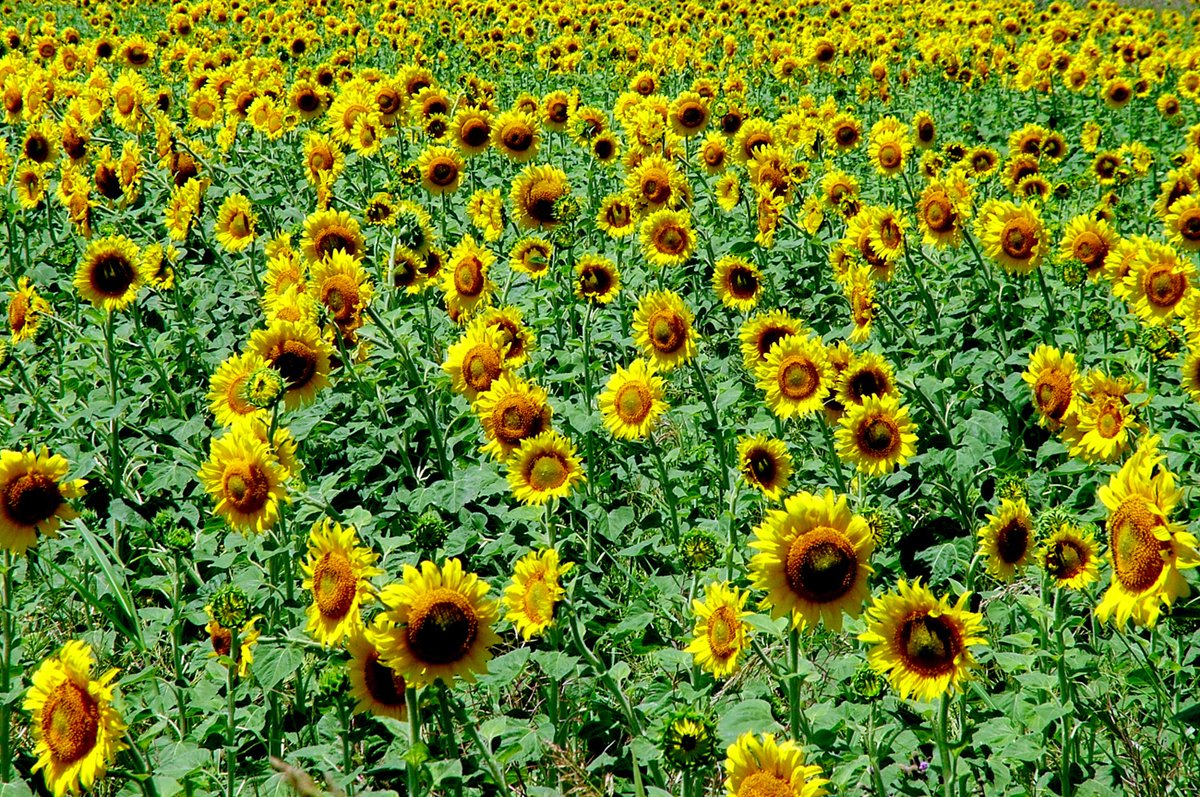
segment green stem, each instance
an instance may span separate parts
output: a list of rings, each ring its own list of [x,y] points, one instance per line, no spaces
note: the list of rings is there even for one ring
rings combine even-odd
[[[351,774],[353,768],[352,761],[352,750],[350,738],[351,724],[351,713],[344,700],[338,700],[337,708],[342,728],[342,741],[343,769],[347,779],[346,794],[350,797],[354,796],[354,786]]]
[[[123,466],[119,440],[119,427],[116,409],[118,392],[116,360],[114,343],[115,325],[115,312],[108,311],[105,323],[105,339],[110,388],[111,411],[110,422],[110,448],[109,465],[111,488],[114,496],[122,495],[121,476]]]
[[[888,797],[885,785],[882,778],[881,764],[879,753],[874,742],[874,736],[877,708],[877,701],[871,700],[867,738],[867,753],[869,760],[869,767],[873,786],[877,797]]]
[[[801,677],[799,672],[800,650],[800,630],[794,626],[789,630],[789,665],[787,677],[787,691],[789,699],[790,721],[791,731],[794,739],[801,740],[807,744],[811,737],[811,729],[806,716],[800,704],[800,685]]]
[[[833,471],[839,488],[840,493],[845,494],[848,492],[847,484],[842,463],[837,453],[834,435],[827,422],[820,420],[819,425],[825,439],[828,459],[830,467]]]
[[[472,742],[480,752],[496,786],[502,789],[507,787],[507,781],[502,767],[496,759],[494,754],[489,745],[484,742],[478,731],[477,724],[468,718],[465,708],[457,699],[453,699],[456,715],[466,731]]]
[[[661,446],[651,441],[649,447],[656,464],[662,489],[668,506],[672,535],[671,540],[672,544],[678,546],[680,539],[680,526],[676,501],[669,475],[661,450]]]
[[[1055,637],[1057,652],[1057,671],[1061,700],[1065,708],[1072,699],[1065,657],[1065,642],[1061,601],[1062,589],[1056,589],[1053,605],[1053,612],[1055,628]],[[1072,756],[1071,743],[1071,728],[1073,715],[1073,711],[1060,718],[1061,747],[1060,774],[1060,797],[1071,797],[1072,789],[1070,778]]]
[[[948,742],[948,713],[951,699],[948,692],[942,696],[939,710],[939,714],[936,729],[936,738],[941,764],[944,797],[954,797],[954,791],[953,786],[954,780],[952,768],[953,764]]]
[[[406,773],[408,790],[408,796],[413,797],[418,796],[419,780],[419,763],[415,760],[416,750],[421,743],[421,720],[419,710],[417,689],[409,686],[406,691],[406,702],[410,732],[410,748],[407,757]]]

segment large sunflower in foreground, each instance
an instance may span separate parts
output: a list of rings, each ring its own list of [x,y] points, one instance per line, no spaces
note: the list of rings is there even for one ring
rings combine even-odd
[[[73,283],[81,296],[95,307],[109,312],[122,310],[134,301],[141,286],[149,281],[150,275],[146,274],[140,252],[136,244],[126,237],[118,235],[92,241],[87,247],[77,269]]]
[[[569,494],[574,486],[585,479],[581,463],[570,440],[552,429],[535,437],[524,440],[508,459],[508,478],[514,497],[522,503],[536,505],[544,504],[551,498],[562,498]]]
[[[727,750],[725,787],[730,797],[819,797],[828,793],[824,787],[829,781],[822,777],[822,769],[816,765],[805,765],[805,753],[796,742],[789,740],[777,743],[774,734],[763,734],[761,738],[752,733],[745,733]]]
[[[749,644],[750,629],[744,619],[753,613],[744,609],[749,594],[728,582],[720,582],[706,585],[704,600],[693,600],[692,606],[696,619],[693,631],[695,637],[684,650],[692,654],[697,665],[717,678],[727,677],[736,670],[739,657]]]
[[[639,301],[632,323],[635,341],[645,354],[663,371],[669,371],[690,361],[696,355],[696,340],[698,336],[692,324],[693,314],[678,294],[667,291],[656,291],[648,294]]]
[[[402,582],[384,586],[379,596],[391,627],[380,629],[376,625],[367,631],[367,638],[377,648],[380,661],[404,679],[411,686],[424,686],[440,680],[450,686],[456,677],[473,683],[477,674],[486,672],[491,648],[500,641],[492,626],[498,618],[498,603],[486,597],[490,586],[475,574],[465,573],[459,559],[450,559],[441,568],[431,561],[422,562],[419,570],[411,565],[404,566]]]
[[[971,646],[984,645],[982,615],[966,610],[968,594],[964,593],[953,606],[946,597],[938,598],[918,581],[911,585],[901,578],[897,591],[875,599],[866,613],[867,630],[857,637],[872,646],[867,655],[871,668],[888,679],[902,697],[930,701],[958,689],[976,663],[970,651]]]
[[[87,480],[64,480],[70,468],[66,459],[43,448],[41,452],[4,450],[0,455],[0,547],[20,555],[38,542],[38,535],[55,536],[62,520],[74,519],[78,514],[66,503],[66,499],[81,497]]]
[[[216,502],[215,511],[234,528],[243,532],[262,532],[271,528],[279,518],[281,501],[289,501],[284,484],[289,475],[265,443],[249,431],[248,426],[240,424],[221,437],[212,439],[209,459],[201,466],[198,475],[202,484]]]
[[[540,551],[532,551],[521,558],[515,565],[512,582],[505,590],[502,602],[505,608],[505,618],[511,622],[523,639],[527,640],[540,635],[554,623],[554,607],[566,595],[559,578],[574,566],[571,562],[560,564],[558,551],[550,548]]]
[[[894,396],[865,396],[862,404],[849,407],[839,422],[839,427],[835,434],[839,457],[844,461],[855,464],[858,470],[870,475],[883,475],[906,463],[914,453],[917,440],[916,428],[907,411]]]
[[[57,654],[45,660],[32,676],[32,684],[24,700],[24,710],[32,714],[31,728],[35,744],[33,752],[37,759],[31,771],[42,771],[46,786],[56,797],[90,789],[104,774],[119,752],[127,747],[122,741],[126,727],[119,713],[112,707],[113,689],[111,683],[119,671],[112,669],[98,679],[92,678],[91,669],[95,662],[90,645],[79,641],[68,641]]]
[[[626,439],[638,439],[647,436],[660,416],[667,411],[669,405],[664,401],[665,384],[652,361],[637,359],[627,369],[619,366],[597,398],[604,425],[615,437]]]
[[[1150,436],[1142,441],[1135,452],[1097,493],[1107,510],[1108,556],[1112,566],[1112,581],[1095,612],[1102,622],[1112,618],[1119,629],[1129,620],[1140,626],[1154,627],[1164,604],[1169,607],[1175,599],[1189,595],[1190,588],[1181,571],[1200,565],[1196,536],[1169,518],[1182,496],[1173,475],[1163,467],[1164,457],[1158,453],[1158,436]]]
[[[1031,561],[1035,545],[1033,518],[1024,498],[1016,500],[1002,499],[998,512],[987,516],[987,523],[978,532],[980,551],[986,558],[988,573],[999,580],[1006,582],[1011,581],[1020,569]]]
[[[356,700],[354,713],[369,713],[403,721],[407,720],[406,697],[407,683],[403,676],[381,662],[379,652],[369,637],[387,634],[392,627],[385,614],[379,614],[374,618],[369,631],[358,630],[351,634],[347,643],[350,659],[347,663],[350,696]]]
[[[280,374],[285,384],[284,405],[289,409],[310,404],[315,398],[318,391],[328,386],[333,349],[314,324],[307,322],[296,323],[279,320],[272,323],[267,329],[253,333],[248,348],[261,357]]]
[[[772,510],[755,530],[755,540],[749,544],[758,552],[751,558],[750,571],[754,587],[768,592],[767,600],[775,617],[790,615],[793,626],[812,627],[822,618],[827,627],[840,631],[843,613],[857,617],[865,600],[869,597],[868,577],[872,570],[869,560],[874,548],[873,536],[866,520],[852,512],[845,496],[837,496],[830,490],[822,496],[804,492],[788,497],[782,510]]]
[[[313,525],[310,533],[307,559],[300,565],[304,575],[303,588],[311,593],[313,601],[306,611],[306,631],[323,646],[335,646],[345,638],[362,630],[361,606],[373,600],[374,590],[370,578],[384,574],[382,570],[373,565],[379,556],[369,549],[358,545],[357,532],[353,526],[342,527],[339,523],[323,518]]]

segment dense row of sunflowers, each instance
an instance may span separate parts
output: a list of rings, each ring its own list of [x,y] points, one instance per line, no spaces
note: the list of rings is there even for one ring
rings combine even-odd
[[[26,10],[0,36],[7,341],[0,343],[6,448],[0,457],[0,546],[5,550],[0,778],[39,792],[248,793],[269,775],[267,755],[301,793],[318,790],[301,768],[331,769],[329,787],[367,793],[403,769],[407,792],[711,794],[720,784],[733,797],[816,796],[861,784],[876,794],[917,793],[931,758],[946,797],[968,792],[969,701],[996,710],[1007,661],[1041,641],[1055,669],[1041,760],[1058,794],[1103,794],[1069,638],[1173,663],[1175,694],[1197,684],[1179,631],[1176,654],[1155,652],[1162,618],[1191,594],[1187,572],[1200,564],[1184,494],[1196,460],[1187,440],[1200,423],[1200,182],[1200,54],[1180,13],[981,2],[929,12],[922,4],[753,5],[554,4],[538,9],[492,4],[266,6],[235,2]],[[679,667],[612,645],[613,569],[650,584],[640,628],[686,658]],[[871,703],[856,754],[818,727],[818,679],[845,678],[855,701]],[[41,583],[67,585],[89,619],[50,616],[55,632],[41,642],[13,599]],[[305,667],[339,720],[320,729],[337,753],[320,752],[318,731],[286,731],[278,695],[307,711]],[[573,739],[569,690],[609,718],[600,750]],[[486,697],[500,660],[537,689],[539,707]],[[526,783],[522,742],[496,747],[507,714],[551,753]],[[256,692],[262,656],[300,650],[307,659]],[[890,690],[891,713],[922,728],[884,742],[877,702]],[[1193,742],[1180,724],[1177,780],[1200,784]],[[163,776],[172,743],[205,752],[193,771]],[[140,629],[145,608],[171,615],[157,656]],[[746,727],[721,724],[741,696],[769,704]],[[186,697],[202,681],[227,713],[204,717]],[[503,508],[463,477],[507,479]],[[915,543],[929,516],[944,517],[959,533]],[[595,528],[632,506],[634,525],[605,538]],[[185,608],[191,583],[200,588],[207,639]],[[630,664],[662,682],[634,699]],[[959,538],[971,540],[966,559],[942,566]],[[995,771],[975,788],[1007,794]],[[1160,715],[1171,690],[1156,676]]]

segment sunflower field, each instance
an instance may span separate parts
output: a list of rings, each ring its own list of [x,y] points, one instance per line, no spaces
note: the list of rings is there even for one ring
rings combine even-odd
[[[0,345],[0,795],[38,795],[746,797],[1094,797],[1200,795],[1200,35],[1200,12],[1178,3],[870,0],[866,1],[400,0],[3,0],[0,28],[0,278],[7,323]]]

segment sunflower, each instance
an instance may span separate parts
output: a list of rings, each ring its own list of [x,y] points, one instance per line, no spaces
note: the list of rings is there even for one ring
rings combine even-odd
[[[1193,252],[1200,251],[1200,197],[1189,195],[1176,200],[1170,207],[1163,221],[1168,236],[1171,243],[1187,251]]]
[[[7,313],[12,345],[16,345],[22,341],[35,339],[42,316],[53,314],[50,305],[30,283],[27,277],[22,276],[18,281],[17,290],[8,294],[9,298]]]
[[[897,390],[892,366],[878,353],[868,351],[860,354],[854,354],[847,365],[839,374],[836,383],[837,400],[844,406],[861,405],[867,396],[897,396]]]
[[[450,254],[449,267],[442,273],[442,286],[447,307],[453,318],[457,320],[466,320],[488,304],[496,287],[488,277],[488,273],[495,260],[494,254],[488,249],[477,244],[472,236],[466,235],[457,243]]]
[[[91,302],[94,307],[109,312],[122,310],[135,301],[140,287],[149,280],[140,252],[136,244],[124,236],[117,235],[95,240],[89,244],[79,264],[73,283],[83,298]]]
[[[1046,538],[1039,552],[1038,561],[1059,587],[1078,590],[1099,579],[1099,552],[1098,545],[1090,529],[1077,527],[1064,522]]]
[[[741,735],[736,742],[728,748],[725,769],[727,776],[724,784],[729,797],[819,797],[828,793],[824,786],[830,782],[822,776],[822,769],[816,765],[806,765],[804,750],[795,742],[789,739],[777,744],[774,734],[766,733],[759,739],[755,734],[747,732]]]
[[[123,741],[126,726],[121,716],[113,706],[113,680],[119,672],[113,668],[97,679],[92,678],[91,670],[95,662],[91,647],[85,642],[70,640],[56,654],[42,662],[34,674],[22,708],[30,714],[36,760],[31,771],[42,771],[46,788],[57,797],[90,789],[101,779],[120,751],[128,747]]]
[[[317,392],[329,385],[330,362],[333,351],[332,346],[322,337],[319,329],[312,323],[277,320],[265,329],[256,331],[251,338],[248,348],[261,357],[284,378],[285,384],[284,404],[287,409],[308,405],[314,400]]]
[[[672,208],[680,205],[681,193],[685,190],[683,177],[675,166],[659,155],[652,154],[642,159],[629,173],[626,179],[627,194],[636,200],[639,204],[652,211],[668,207]]]
[[[237,193],[226,197],[219,210],[214,229],[218,243],[228,252],[240,251],[253,244],[256,234],[255,229],[257,217],[253,210],[249,201],[244,195]]]
[[[1086,214],[1076,217],[1068,224],[1063,233],[1059,257],[1063,261],[1075,260],[1087,268],[1089,277],[1096,279],[1102,274],[1109,254],[1117,244],[1118,236],[1107,221],[1094,219]]]
[[[240,531],[261,533],[271,528],[280,517],[280,502],[290,502],[285,485],[289,474],[265,442],[252,433],[247,426],[239,424],[219,438],[213,438],[208,459],[201,467],[198,473],[201,483],[216,503],[215,512],[225,518],[232,527]]]
[[[1130,271],[1123,281],[1128,301],[1133,306],[1133,310],[1145,323],[1157,326],[1169,324],[1181,311],[1182,303],[1193,289],[1197,274],[1195,266],[1189,258],[1181,257],[1172,247],[1152,241],[1146,240],[1142,244],[1132,262]]]
[[[708,134],[697,152],[698,163],[708,174],[715,175],[724,172],[727,167],[729,159],[728,142],[724,136],[719,133],[713,132]]]
[[[717,582],[706,585],[704,601],[696,599],[691,602],[696,619],[694,630],[695,637],[684,650],[693,655],[696,665],[712,674],[716,678],[726,678],[736,670],[739,656],[748,646],[750,630],[744,619],[753,613],[745,610],[745,605],[750,593],[741,590],[729,582]]]
[[[559,202],[570,195],[570,188],[565,172],[555,167],[544,165],[540,166],[528,166],[513,180],[510,198],[515,219],[522,228],[552,229],[559,223],[557,208]]]
[[[516,271],[526,274],[535,279],[539,279],[549,271],[554,251],[553,243],[538,237],[526,237],[517,242],[511,250],[509,264]]]
[[[269,421],[269,412],[246,401],[242,394],[244,386],[252,375],[268,365],[262,357],[252,351],[237,355],[231,355],[221,363],[211,377],[207,397],[211,411],[219,424],[226,427],[233,425],[235,421],[244,418],[261,418]]]
[[[763,433],[752,437],[744,437],[739,440],[738,449],[738,467],[746,482],[759,490],[771,501],[778,500],[787,486],[793,469],[793,460],[784,441],[770,438]]]
[[[907,127],[894,118],[889,117],[880,120],[873,125],[870,134],[869,157],[878,172],[885,177],[895,176],[903,170],[912,146]]]
[[[734,172],[730,171],[725,173],[718,179],[714,189],[714,194],[719,208],[727,214],[731,213],[741,200],[742,196],[738,175]]]
[[[1184,360],[1181,367],[1181,385],[1193,401],[1200,403],[1200,350],[1192,350]]]
[[[614,194],[605,197],[602,201],[595,221],[598,228],[610,237],[619,238],[631,235],[637,230],[638,215],[636,207],[628,197],[618,194]]]
[[[750,571],[754,586],[769,593],[766,599],[775,618],[790,614],[793,627],[814,627],[822,618],[827,627],[840,631],[843,613],[857,617],[863,603],[869,597],[868,576],[873,570],[868,563],[874,544],[870,528],[863,518],[852,513],[845,496],[837,496],[830,490],[822,496],[801,492],[785,499],[783,509],[769,511],[764,520],[755,530],[755,540],[749,545],[759,552],[751,558]]]
[[[575,271],[576,280],[575,287],[575,294],[578,298],[598,304],[608,304],[616,298],[621,288],[620,272],[611,260],[600,255],[592,254],[585,254],[578,259]]]
[[[772,346],[765,360],[756,368],[755,375],[758,387],[764,391],[768,409],[779,418],[804,417],[820,409],[832,386],[833,374],[824,346],[818,338],[812,335],[789,335],[781,339]]]
[[[261,616],[255,616],[246,621],[238,635],[238,653],[236,661],[238,678],[246,678],[254,661],[253,649],[262,633],[255,627]],[[233,636],[230,629],[222,626],[213,614],[212,604],[204,606],[209,619],[204,628],[208,634],[212,651],[209,655],[210,658],[230,657]]]
[[[1143,438],[1135,452],[1096,494],[1107,509],[1108,555],[1112,568],[1112,581],[1096,610],[1096,616],[1105,623],[1111,616],[1119,630],[1131,619],[1138,626],[1154,627],[1164,604],[1169,607],[1178,598],[1188,596],[1190,588],[1181,571],[1200,565],[1197,538],[1182,525],[1169,519],[1182,497],[1174,476],[1163,465],[1164,457],[1158,453],[1158,436]]]
[[[695,356],[697,334],[692,326],[693,315],[679,295],[668,291],[656,291],[648,294],[641,299],[635,312],[632,324],[636,343],[649,358],[653,359],[658,367],[665,372],[687,363]]]
[[[838,455],[844,461],[854,463],[860,471],[870,475],[883,475],[906,463],[915,452],[916,428],[909,416],[907,408],[901,405],[895,396],[865,396],[862,404],[850,407],[840,422],[836,434]]]
[[[694,711],[685,710],[675,714],[667,721],[660,744],[664,757],[673,768],[684,772],[704,770],[714,762],[716,753],[715,723],[710,719]]]
[[[910,585],[901,578],[896,593],[875,598],[866,613],[867,630],[858,636],[859,640],[871,644],[867,661],[874,671],[887,677],[902,698],[914,697],[919,700],[932,701],[942,695],[955,692],[977,664],[969,649],[973,646],[984,645],[982,615],[966,610],[968,594],[963,594],[952,607],[945,595],[939,599],[918,581]]]
[[[423,151],[416,162],[421,178],[422,185],[427,192],[434,195],[454,193],[460,185],[463,177],[464,164],[460,152],[454,148],[443,146],[431,146]]]
[[[759,366],[765,362],[772,347],[785,337],[801,334],[805,330],[804,323],[790,317],[784,310],[774,310],[758,314],[744,322],[739,333],[740,345],[746,370],[752,374],[756,372]]]
[[[752,311],[757,304],[763,290],[763,275],[757,266],[748,260],[738,256],[730,255],[720,258],[715,264],[712,281],[715,292],[724,306],[744,312]]]
[[[62,520],[77,518],[77,513],[66,503],[66,499],[82,497],[87,480],[64,480],[70,468],[67,460],[60,455],[51,455],[44,446],[41,452],[4,450],[0,455],[0,547],[20,555],[37,543],[39,534],[46,536],[56,536]]]
[[[505,461],[524,440],[538,435],[551,427],[552,409],[548,402],[546,391],[538,386],[503,371],[491,384],[488,390],[481,393],[475,401],[473,408],[481,423],[488,442],[482,450],[500,461]]]
[[[449,349],[442,369],[451,377],[452,388],[473,402],[483,393],[489,390],[494,382],[505,370],[505,355],[507,345],[501,332],[495,328],[471,325]]]
[[[640,239],[644,256],[651,265],[661,267],[686,263],[691,256],[696,246],[696,236],[691,226],[690,218],[686,211],[675,211],[663,209],[649,215],[642,221],[640,229]]]
[[[312,525],[309,538],[307,559],[300,564],[304,577],[302,588],[311,592],[313,603],[307,608],[305,631],[323,646],[334,646],[364,630],[360,606],[373,600],[375,591],[369,579],[382,575],[384,571],[374,566],[379,556],[370,549],[358,546],[357,532],[353,526],[343,527],[338,523],[323,517]]]
[[[989,257],[997,261],[1006,272],[1019,275],[1030,274],[1040,263],[1047,249],[1046,232],[1037,209],[1031,205],[1016,205],[1008,202],[993,200],[986,204],[979,217],[982,230],[981,238]]]
[[[544,633],[554,622],[554,607],[566,595],[559,578],[574,566],[571,562],[560,564],[558,551],[552,548],[530,552],[516,562],[511,583],[505,590],[502,601],[505,611],[505,618],[511,622],[523,639],[529,640]]]
[[[604,425],[614,436],[623,439],[639,439],[647,436],[661,415],[667,411],[669,405],[664,401],[665,385],[653,361],[637,359],[627,369],[619,366],[597,398]]]
[[[1002,499],[998,514],[987,516],[987,524],[978,531],[980,553],[986,557],[988,573],[1000,581],[1011,582],[1019,570],[1031,561],[1035,544],[1033,518],[1024,499],[1012,500]]]
[[[367,274],[359,261],[341,251],[335,250],[314,265],[307,281],[307,292],[311,299],[323,306],[327,315],[342,335],[347,335],[362,326],[362,313],[373,297],[373,287]]]
[[[960,202],[957,202],[945,185],[936,181],[929,184],[922,192],[917,205],[917,218],[925,243],[940,248],[957,247],[961,238],[964,213]]]
[[[498,603],[486,597],[489,585],[473,573],[465,573],[459,559],[450,559],[441,567],[430,561],[423,561],[419,570],[411,565],[404,565],[403,582],[387,585],[378,594],[390,625],[381,629],[376,625],[367,631],[367,639],[377,648],[380,662],[405,680],[410,687],[421,687],[439,680],[448,685],[457,677],[473,683],[477,674],[484,673],[491,656],[490,648],[500,641],[492,627],[498,616]]]
[[[672,130],[681,137],[691,137],[701,134],[711,118],[711,114],[705,99],[698,93],[690,91],[681,93],[671,104],[668,113]]]
[[[347,647],[350,657],[347,666],[350,696],[355,699],[354,713],[367,713],[403,721],[407,721],[406,694],[408,684],[402,676],[381,661],[379,651],[370,638],[388,634],[393,628],[384,613],[375,617],[368,630],[354,630],[348,638]]]
[[[1130,431],[1140,428],[1133,415],[1132,408],[1123,396],[1103,396],[1079,404],[1075,413],[1067,418],[1064,431],[1064,441],[1069,443],[1069,454],[1091,462],[1111,462],[1125,452],[1130,444]]]
[[[553,430],[548,430],[537,436],[524,440],[508,460],[508,478],[514,497],[523,503],[537,505],[543,504],[551,498],[559,498],[567,496],[574,486],[585,479],[580,461],[570,440]]]
[[[493,146],[511,160],[520,163],[527,162],[537,155],[540,139],[540,133],[534,118],[529,114],[519,111],[511,111],[499,115],[493,120],[491,130],[491,142]]]
[[[335,251],[341,251],[353,258],[361,259],[366,253],[365,241],[358,222],[346,211],[323,210],[316,212],[305,219],[301,247],[307,262],[314,263],[329,256]]]
[[[486,151],[490,145],[493,132],[490,115],[487,111],[469,107],[462,107],[455,115],[451,123],[455,143],[462,152],[470,158]]]
[[[855,263],[847,270],[845,277],[841,280],[844,294],[850,306],[854,328],[849,336],[850,342],[863,343],[869,339],[874,319],[878,310],[878,304],[875,299],[875,283],[870,266]]]
[[[1057,429],[1078,403],[1079,377],[1074,354],[1070,352],[1064,354],[1054,347],[1040,344],[1031,356],[1029,368],[1022,374],[1023,380],[1030,386],[1033,402],[1039,417],[1039,424],[1052,429]]]

